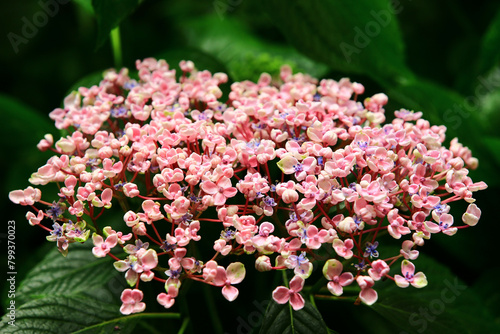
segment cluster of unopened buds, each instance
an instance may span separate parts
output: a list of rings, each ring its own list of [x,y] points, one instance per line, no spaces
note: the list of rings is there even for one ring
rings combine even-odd
[[[385,124],[384,106],[389,99],[382,93],[357,101],[365,87],[348,79],[319,81],[304,74],[293,74],[289,66],[282,67],[279,79],[263,73],[257,83],[246,81],[233,83],[226,102],[220,102],[223,94],[219,86],[229,80],[226,74],[197,71],[191,61],[180,62],[181,73],[178,77],[165,61],[150,58],[136,63],[138,79],[131,79],[127,69],[106,71],[100,85],[80,88],[66,97],[63,108],[56,109],[49,115],[64,134],[56,143],[49,134],[37,145],[41,151],[51,150],[56,153],[29,180],[34,186],[56,183],[60,192],[43,201],[40,189],[31,187],[10,192],[9,197],[15,203],[32,207],[26,216],[30,224],[41,227],[65,256],[70,243],[92,240],[94,257],[113,257],[115,269],[123,273],[131,288],[123,290],[121,313],[126,314],[144,311],[145,307],[141,285],[157,280],[165,285],[156,300],[167,309],[173,305],[184,280],[193,280],[222,288],[222,295],[231,302],[239,296],[236,285],[244,280],[246,269],[242,262],[230,262],[237,256],[252,256],[258,271],[287,270],[294,273],[288,285],[276,287],[272,295],[276,303],[290,303],[295,311],[304,307],[304,299],[300,292],[316,266],[321,266],[330,294],[341,296],[346,285],[358,284],[357,300],[371,306],[378,298],[374,285],[383,278],[393,280],[399,287],[423,287],[428,283],[425,274],[416,270],[412,261],[420,255],[417,249],[434,234],[454,235],[458,229],[476,225],[482,212],[474,203],[473,192],[487,188],[484,182],[474,183],[467,174],[479,164],[469,150],[453,138],[448,149],[444,145],[446,126],[432,126],[417,112],[398,109],[392,122]],[[460,199],[470,203],[459,225],[449,213],[450,203]],[[378,247],[382,236],[389,234],[399,250],[397,254],[384,254]],[[106,219],[106,211],[117,204],[124,210],[123,220]],[[198,240],[215,237],[209,249],[196,249]],[[396,263],[395,274],[390,274],[391,267]]]

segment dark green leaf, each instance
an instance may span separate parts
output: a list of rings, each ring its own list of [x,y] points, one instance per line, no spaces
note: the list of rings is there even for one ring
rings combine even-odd
[[[91,14],[94,14],[94,10],[92,6],[92,0],[74,0],[78,5],[86,11]]]
[[[491,22],[483,38],[482,43],[480,56],[479,63],[479,73],[484,73],[499,63],[500,59],[500,55],[498,51],[498,46],[500,43],[500,9],[494,18]]]
[[[106,289],[116,293],[127,287],[122,280],[122,274],[116,271],[113,266],[111,258],[98,259],[93,256],[89,247],[93,245],[89,242],[83,245],[77,244],[71,244],[69,247],[69,254],[64,258],[55,247],[27,276],[20,284],[16,294],[16,303],[20,305],[34,298],[44,298],[48,296],[60,295],[64,296],[73,295],[85,291],[90,291],[98,289],[100,295],[105,296],[109,300],[113,298],[110,292],[106,293]]]
[[[116,27],[126,18],[135,11],[135,10],[139,5],[141,1],[139,0],[92,0],[92,4],[96,16],[98,27],[97,46],[98,48],[103,45],[112,30]]]
[[[328,330],[318,310],[310,303],[306,301],[304,308],[298,311],[293,311],[288,303],[284,304],[278,304],[273,301],[271,301],[265,314],[260,332],[262,334],[274,333],[299,334],[329,334]]]
[[[426,287],[418,289],[411,286],[404,289],[397,287],[393,281],[389,280],[382,282],[377,282],[374,288],[377,290],[379,297],[378,301],[372,305],[372,309],[399,327],[407,333],[487,333],[495,333],[500,331],[500,327],[494,324],[492,315],[489,310],[475,292],[456,276],[446,267],[432,259],[422,254],[414,262],[417,272],[423,271],[426,275],[429,282]],[[391,274],[398,274],[401,267],[397,267]]]
[[[284,64],[288,64],[296,71],[303,71],[315,77],[324,75],[327,67],[316,64],[291,48],[265,42],[260,40],[247,31],[244,25],[235,20],[229,18],[221,19],[214,15],[200,19],[182,22],[188,44],[194,48],[198,48],[211,55],[227,66],[228,73],[233,80],[257,80],[262,72],[267,72],[274,76],[278,76],[280,67]]]
[[[36,171],[38,167],[45,163],[47,159],[47,155],[39,152],[36,145],[44,135],[55,130],[52,121],[46,116],[36,111],[23,103],[5,95],[0,94],[0,112],[7,121],[9,125],[2,128],[1,139],[3,144],[2,150],[9,153],[9,164],[6,164],[6,174],[2,181],[3,193],[7,193],[12,190],[26,187],[28,183],[27,180],[32,172]]]
[[[2,319],[0,326],[1,333],[21,333],[25,334],[56,333],[66,334],[119,316],[119,306],[101,301],[83,294],[75,294],[70,296],[48,296],[42,299],[33,300],[19,307],[16,302],[15,321],[15,327],[8,324],[9,319],[7,313]]]
[[[283,1],[261,1],[263,7],[275,24],[287,38],[289,42],[301,52],[311,58],[329,65],[333,69],[341,72],[366,74],[375,79],[382,78],[392,81],[399,77],[409,76],[408,71],[404,63],[404,47],[395,14],[404,9],[402,4],[393,8],[389,0],[376,0],[340,1],[341,0]]]

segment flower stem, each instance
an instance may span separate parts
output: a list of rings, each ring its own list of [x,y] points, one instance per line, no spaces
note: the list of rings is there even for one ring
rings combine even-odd
[[[110,34],[111,41],[113,54],[114,58],[115,67],[118,69],[122,67],[122,54],[121,43],[119,26],[118,26],[112,30]]]

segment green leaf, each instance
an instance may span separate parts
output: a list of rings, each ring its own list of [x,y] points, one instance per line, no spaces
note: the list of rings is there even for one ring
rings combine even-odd
[[[288,303],[284,304],[278,304],[273,301],[271,301],[264,317],[260,333],[264,334],[269,333],[298,334],[328,334],[329,332],[319,312],[310,302],[306,301],[304,308],[298,311],[293,311]]]
[[[75,331],[118,316],[119,314],[119,306],[101,301],[83,294],[76,294],[69,296],[48,296],[42,299],[33,300],[19,307],[16,299],[15,322],[15,327],[7,323],[12,319],[8,318],[9,313],[3,316],[0,326],[1,333],[21,333],[26,334],[31,333],[35,334],[46,333],[70,333]],[[6,312],[10,312],[7,308]]]
[[[82,8],[86,11],[91,14],[94,14],[94,10],[92,6],[92,0],[72,0],[75,2]]]
[[[467,333],[474,332],[489,333],[500,332],[500,327],[494,323],[491,313],[476,293],[442,264],[420,253],[419,258],[414,262],[417,272],[423,271],[426,275],[429,282],[426,287],[418,289],[411,286],[404,289],[400,288],[391,280],[377,282],[374,287],[378,294],[378,301],[370,307],[382,316],[408,333]],[[399,273],[400,267],[395,265],[395,270],[392,275]]]
[[[200,49],[206,53],[211,55],[219,61],[227,66],[228,73],[233,80],[257,80],[263,71],[275,76],[279,75],[279,69],[284,64],[289,64],[294,71],[302,71],[318,78],[326,73],[326,67],[315,63],[297,52],[292,48],[264,42],[247,31],[246,27],[236,20],[228,18],[223,20],[213,15],[199,19],[181,22],[182,28],[186,35],[186,39],[189,46]]]
[[[25,104],[6,95],[0,94],[0,112],[8,125],[3,127],[1,132],[2,148],[3,152],[8,152],[9,162],[6,166],[6,174],[3,178],[2,185],[3,194],[15,189],[19,189],[28,186],[27,180],[32,172],[36,171],[37,168],[46,162],[48,156],[37,149],[36,145],[44,135],[55,130],[52,122],[47,116],[40,113]]]
[[[20,305],[32,299],[44,298],[56,295],[63,296],[74,295],[86,291],[98,290],[101,295],[107,294],[107,299],[112,299],[109,293],[106,293],[106,287],[113,289],[114,292],[120,292],[127,286],[123,281],[122,274],[116,271],[113,266],[111,258],[98,259],[93,256],[91,252],[91,241],[83,245],[77,244],[73,244],[69,245],[69,254],[64,258],[55,247],[27,276],[20,284],[16,294],[16,303]]]
[[[353,73],[366,74],[375,79],[380,78],[393,81],[400,77],[411,76],[404,63],[404,46],[395,14],[404,9],[402,5],[392,8],[390,0],[371,0],[343,1],[337,0],[291,1],[261,1],[263,7],[277,27],[298,50],[312,59],[325,63],[335,70],[347,73]]]
[[[97,48],[101,47],[107,39],[111,31],[121,23],[126,18],[135,11],[142,0],[92,0],[92,4],[96,16],[98,27]]]
[[[484,73],[496,65],[499,65],[500,57],[498,50],[498,46],[500,43],[500,10],[498,10],[497,14],[491,22],[482,40],[482,44],[480,52],[479,65],[479,73]]]

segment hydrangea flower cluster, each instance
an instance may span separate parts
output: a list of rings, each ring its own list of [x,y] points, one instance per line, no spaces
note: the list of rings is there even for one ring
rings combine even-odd
[[[286,270],[294,273],[288,287],[280,286],[272,292],[276,303],[289,303],[297,311],[305,305],[301,290],[315,267],[324,263],[322,271],[332,296],[341,296],[346,285],[359,285],[358,301],[370,305],[377,301],[376,282],[384,278],[392,279],[399,287],[423,287],[428,283],[425,274],[416,270],[413,262],[420,255],[417,249],[435,234],[453,235],[460,229],[477,224],[482,211],[474,204],[473,192],[487,188],[484,182],[474,183],[467,174],[479,164],[468,149],[453,138],[449,148],[444,146],[446,126],[432,126],[417,112],[399,109],[391,123],[384,124],[387,95],[377,94],[358,102],[365,87],[348,79],[319,81],[302,73],[294,74],[289,66],[282,66],[279,80],[263,72],[257,83],[246,81],[233,83],[227,101],[221,102],[223,94],[219,86],[228,80],[227,74],[196,70],[192,61],[181,61],[181,77],[165,61],[150,58],[136,63],[139,78],[131,79],[127,69],[107,71],[99,85],[80,88],[64,99],[64,108],[56,108],[49,116],[65,135],[55,142],[51,135],[46,135],[37,148],[56,153],[28,180],[35,186],[56,183],[60,189],[57,197],[44,201],[38,188],[10,191],[10,201],[33,208],[26,216],[30,224],[43,228],[65,256],[70,244],[92,239],[94,257],[113,257],[115,269],[123,273],[131,288],[123,291],[121,313],[128,314],[143,311],[146,307],[140,287],[150,281],[163,282],[165,289],[157,295],[158,303],[169,309],[174,303],[183,282],[190,279],[222,288],[222,295],[231,302],[239,293],[235,285],[243,281],[246,271],[242,262],[229,262],[237,256],[248,255],[254,257],[257,271]],[[398,254],[385,254],[377,249],[380,237],[388,233],[401,248]],[[470,203],[459,226],[449,212],[451,203],[460,199]],[[206,230],[218,230],[211,249],[194,249]],[[108,226],[103,214],[118,204],[123,210],[123,220]],[[401,273],[390,275],[391,265],[401,262]],[[318,261],[320,251],[329,255]]]

